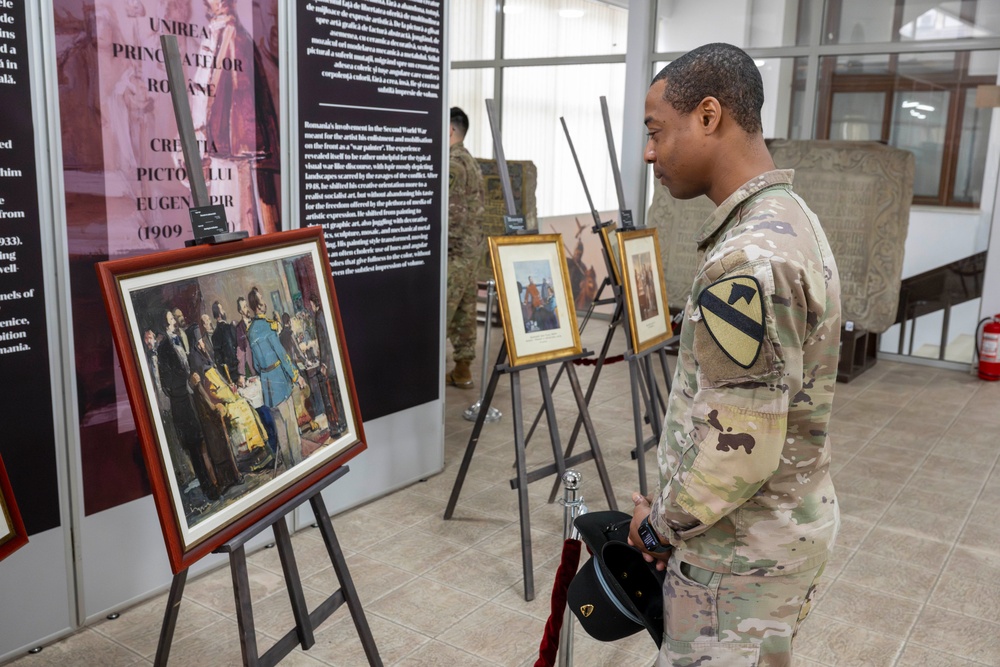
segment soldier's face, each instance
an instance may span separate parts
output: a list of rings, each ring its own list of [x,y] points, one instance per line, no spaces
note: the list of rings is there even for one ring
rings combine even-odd
[[[152,331],[147,331],[144,336],[144,341],[148,349],[152,349],[154,345],[155,340],[155,336]]]
[[[662,98],[668,82],[661,80],[649,88],[645,103],[645,121],[648,137],[644,152],[644,161],[653,166],[654,177],[667,188],[674,198],[686,200],[708,192],[703,159],[706,147],[704,133],[700,131],[699,116],[696,112],[681,114]]]

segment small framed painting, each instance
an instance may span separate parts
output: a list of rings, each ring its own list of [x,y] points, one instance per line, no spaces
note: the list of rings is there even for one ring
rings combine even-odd
[[[660,257],[657,229],[648,228],[617,233],[625,298],[633,350],[637,355],[672,337],[672,330]]]
[[[582,350],[561,234],[532,235],[518,236],[490,236],[489,243],[495,280],[497,284],[506,344],[511,366],[517,366],[539,362],[545,362],[579,354]]]

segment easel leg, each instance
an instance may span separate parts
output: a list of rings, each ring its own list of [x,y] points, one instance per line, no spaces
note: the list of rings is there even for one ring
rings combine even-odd
[[[601,350],[597,358],[594,371],[590,378],[585,396],[585,402],[588,407],[602,370],[616,330],[620,323],[622,314],[621,300],[618,301]],[[578,417],[570,436],[565,453],[566,458],[571,457],[580,430],[583,425],[582,417]],[[553,503],[561,488],[562,478],[554,480],[548,502]]]
[[[527,488],[528,484],[524,438],[523,414],[518,370],[510,373],[511,381],[512,405],[517,475],[521,536],[525,601],[531,601],[534,597],[533,568],[532,560],[530,526],[530,517]]]
[[[633,356],[629,361],[629,370],[633,409],[633,419],[636,448],[635,452],[638,466],[639,484],[639,489],[642,496],[647,496],[647,489],[644,450],[643,418],[640,397],[640,389],[638,361]]]
[[[557,419],[546,366],[539,366],[538,371],[543,400],[543,408],[546,412],[547,424],[550,434],[550,439],[555,463],[558,474],[558,479],[562,481],[566,468],[559,433]],[[572,364],[568,362],[562,365],[563,370]]]
[[[180,605],[185,587],[188,570],[185,569],[174,575],[167,600],[167,604],[162,625],[154,663],[155,667],[166,667],[168,659]]]
[[[369,664],[374,667],[382,667],[382,662],[356,590],[334,530],[321,493],[317,493],[310,498],[311,506],[339,582],[345,600],[349,609]],[[484,414],[486,410],[481,410],[480,415]]]
[[[245,547],[239,546],[230,553],[230,564],[234,590],[240,644],[245,667],[257,667],[259,660],[257,643],[253,617],[252,604],[246,562]]]
[[[315,640],[297,566],[292,547],[286,521],[283,516],[272,525],[279,556],[302,649],[307,650],[315,644]]]
[[[461,464],[443,517],[446,521],[452,518],[466,476],[493,398],[500,374],[497,368],[503,364],[506,359],[506,345],[501,345],[499,356],[490,377],[489,383],[480,405],[478,414]]]
[[[582,392],[578,377],[574,368],[571,363],[567,363],[568,374],[573,392],[577,402],[580,413],[578,422],[582,422],[593,454],[596,467],[609,505],[609,509],[617,511],[618,507],[611,483],[590,416],[586,398]]]

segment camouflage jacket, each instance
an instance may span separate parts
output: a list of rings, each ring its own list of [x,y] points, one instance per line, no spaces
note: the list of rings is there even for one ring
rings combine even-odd
[[[484,238],[483,230],[485,210],[485,190],[483,177],[478,163],[464,146],[461,141],[450,147],[449,182],[448,241],[449,257],[470,256],[480,252]]]
[[[837,373],[840,332],[840,283],[831,248],[816,216],[791,189],[793,171],[775,171],[760,175],[738,189],[704,222],[697,240],[704,257],[685,308],[678,359],[658,454],[661,489],[653,504],[651,522],[663,540],[671,542],[679,559],[707,570],[736,573],[781,574],[817,566],[826,560],[839,525],[839,512],[829,471],[830,447],[827,433]]]

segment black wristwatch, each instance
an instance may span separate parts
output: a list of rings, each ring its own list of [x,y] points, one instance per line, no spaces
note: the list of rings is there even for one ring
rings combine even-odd
[[[655,531],[649,522],[648,514],[641,522],[637,530],[639,536],[642,541],[645,548],[648,552],[655,553],[665,553],[669,551],[670,547],[661,543]]]

